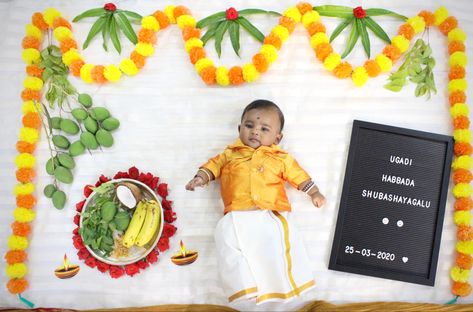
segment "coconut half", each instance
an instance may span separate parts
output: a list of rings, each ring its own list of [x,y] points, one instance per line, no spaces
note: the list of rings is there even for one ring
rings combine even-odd
[[[116,188],[116,194],[119,201],[125,206],[130,209],[135,208],[138,202],[142,197],[142,193],[138,186],[135,185],[131,183],[130,183],[125,182],[118,184]]]

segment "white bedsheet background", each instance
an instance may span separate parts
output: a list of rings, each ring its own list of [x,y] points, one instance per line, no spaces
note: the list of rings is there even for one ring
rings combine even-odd
[[[72,76],[71,80],[79,91],[92,93],[95,105],[106,106],[121,122],[121,128],[114,133],[115,143],[112,148],[77,157],[73,185],[64,187],[69,199],[63,211],[56,210],[42,194],[42,189],[50,180],[43,167],[48,158],[48,148],[43,136],[36,155],[38,164],[37,193],[39,199],[28,254],[30,288],[23,295],[41,307],[103,308],[183,303],[226,304],[217,272],[217,260],[214,248],[213,230],[223,211],[217,182],[193,193],[185,191],[184,186],[202,163],[219,152],[236,138],[241,110],[252,100],[262,98],[273,100],[282,108],[287,120],[282,147],[292,153],[314,178],[327,199],[326,207],[316,210],[305,195],[292,189],[288,193],[294,208],[293,217],[305,239],[317,283],[316,290],[287,305],[268,304],[257,307],[251,302],[231,306],[246,310],[284,310],[295,309],[312,300],[325,300],[335,303],[369,301],[399,301],[443,303],[451,299],[449,271],[454,260],[455,228],[452,220],[453,198],[449,194],[435,287],[430,287],[327,270],[342,188],[352,122],[356,119],[451,135],[452,131],[446,87],[448,77],[446,39],[434,28],[429,37],[437,62],[435,71],[438,93],[429,101],[414,97],[412,84],[398,94],[383,89],[387,74],[371,80],[362,88],[356,88],[350,80],[336,80],[315,57],[305,30],[300,25],[279,52],[279,60],[256,83],[230,88],[208,87],[201,81],[188,60],[177,25],[159,32],[155,55],[149,58],[143,70],[133,78],[124,77],[117,84],[87,85]],[[79,261],[71,241],[75,203],[82,199],[82,186],[95,182],[100,174],[110,175],[134,165],[157,174],[170,185],[170,194],[177,216],[178,233],[171,239],[171,250],[161,254],[159,261],[141,274],[114,280]],[[6,252],[15,201],[12,191],[15,184],[15,147],[21,123],[21,92],[25,66],[21,59],[21,39],[32,14],[51,6],[58,8],[68,20],[85,10],[103,5],[104,1],[0,1],[0,122],[0,255]],[[116,1],[117,6],[147,15],[170,4],[185,4],[198,19],[232,6],[238,9],[257,7],[282,12],[297,0],[267,1],[142,1]],[[373,1],[362,1],[363,6],[390,9],[411,17],[423,9],[434,10],[445,4],[468,35],[467,47],[473,37],[473,8],[468,0],[454,1]],[[241,59],[235,56],[228,39],[224,41],[222,58],[218,61],[211,41],[207,50],[216,63],[229,66],[248,62],[261,45],[245,34],[241,38]],[[120,59],[129,55],[132,47],[123,40],[125,47],[121,56],[114,52],[104,53],[99,38],[83,53],[89,63],[119,63]],[[188,247],[199,251],[199,259],[189,267],[174,266],[168,258],[177,251],[180,238]],[[71,280],[58,280],[53,270],[60,265],[65,252],[72,263],[81,265],[81,272]],[[7,293],[4,261],[0,265],[0,306],[21,306],[17,298]],[[278,22],[276,17],[253,16],[252,20],[266,33]],[[75,38],[81,44],[87,35],[91,20],[73,24]],[[366,56],[359,42],[349,59],[352,64],[362,65]],[[379,21],[391,36],[401,23],[391,18],[380,17]],[[360,5],[360,1],[328,0],[312,4]],[[335,42],[336,50],[342,51],[347,36],[344,32]],[[380,41],[372,40],[372,55],[378,53],[384,45]],[[339,23],[337,18],[323,18],[330,31]],[[473,302],[469,296],[461,302]],[[471,59],[467,72],[472,72]]]

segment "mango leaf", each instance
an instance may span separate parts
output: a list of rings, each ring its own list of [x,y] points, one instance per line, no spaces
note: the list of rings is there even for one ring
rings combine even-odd
[[[241,16],[239,17],[238,17],[236,21],[247,31],[256,39],[262,43],[264,42],[264,34],[260,31],[248,21],[245,17]]]
[[[389,10],[378,8],[372,8],[364,10],[366,11],[366,16],[375,16],[386,15],[398,18],[399,19],[404,20],[404,21],[408,19],[407,17],[394,12]]]
[[[107,16],[107,19],[104,26],[102,30],[103,43],[103,47],[105,51],[108,51],[107,43],[108,41],[108,36],[110,32],[110,27],[111,21],[113,17],[111,13],[110,12]]]
[[[233,21],[230,22],[229,31],[230,37],[233,49],[234,49],[235,53],[239,56],[240,42],[239,43],[240,26],[237,22]]]
[[[369,59],[370,57],[370,40],[367,32],[366,25],[364,21],[364,19],[356,19],[356,24],[361,38],[362,44],[366,53],[368,57]]]
[[[269,14],[276,15],[280,16],[281,14],[277,12],[273,11],[268,11],[260,9],[253,9],[249,8],[251,9],[247,9],[239,10],[238,13],[239,15],[243,15],[258,14]]]
[[[88,46],[91,40],[101,31],[105,24],[107,18],[106,16],[102,16],[95,22],[91,28],[87,37],[86,40],[83,45],[83,49],[86,49]]]
[[[119,10],[117,11],[122,12],[129,17],[135,19],[141,20],[143,17],[139,14],[135,12],[126,10]]]
[[[377,37],[390,44],[391,42],[390,38],[389,37],[386,33],[381,27],[378,23],[376,23],[373,19],[369,17],[366,17],[363,19],[366,25]]]
[[[353,49],[358,39],[359,35],[358,28],[357,30],[356,24],[353,24],[351,30],[350,36],[349,36],[346,48],[341,57],[342,58],[346,57]]]
[[[226,13],[225,11],[221,11],[221,12],[216,13],[205,18],[199,21],[196,25],[197,28],[202,28],[208,25],[216,23],[221,21],[225,19],[226,17]]]
[[[115,18],[114,19],[113,15],[110,24],[110,37],[113,44],[115,48],[118,52],[120,55],[121,51],[121,44],[118,38],[118,31]]]
[[[201,39],[203,43],[203,45],[205,45],[209,39],[210,40],[213,36],[214,37],[216,30],[221,23],[223,23],[223,21],[221,22],[215,23],[209,26],[207,31],[206,32],[202,37]]]
[[[95,17],[100,16],[105,13],[108,12],[103,8],[95,8],[86,11],[80,14],[73,19],[73,22],[77,22],[83,19],[84,18],[91,17]]]
[[[114,14],[116,17],[116,21],[119,27],[126,37],[134,44],[136,44],[138,40],[137,36],[130,23],[126,17],[124,13],[120,12],[116,14]]]
[[[223,37],[224,33],[225,33],[229,26],[229,21],[224,21],[217,27],[215,35],[215,48],[219,57],[220,57],[221,53],[221,44]]]
[[[321,6],[316,6],[312,8],[317,11],[320,15],[325,16],[333,17],[348,18],[353,15],[353,8],[344,6],[332,5],[325,5]]]
[[[355,17],[353,16],[351,16],[346,19],[336,27],[337,28],[333,31],[331,36],[330,37],[330,42],[332,42],[347,26],[352,23]]]

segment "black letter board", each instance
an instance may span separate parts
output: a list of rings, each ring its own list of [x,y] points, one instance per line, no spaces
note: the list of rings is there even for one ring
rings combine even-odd
[[[453,147],[453,138],[448,136],[354,120],[345,177],[334,239],[332,247],[329,269],[434,286],[435,279],[452,157]]]

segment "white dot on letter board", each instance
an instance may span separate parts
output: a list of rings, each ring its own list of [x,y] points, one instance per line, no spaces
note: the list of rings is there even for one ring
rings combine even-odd
[[[387,218],[383,218],[382,221],[382,223],[386,225],[387,224],[389,223],[389,219]]]
[[[397,222],[397,226],[400,227],[404,226],[403,225],[403,221],[402,220],[398,220]]]

